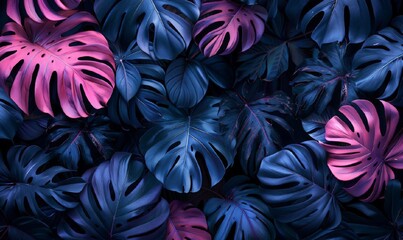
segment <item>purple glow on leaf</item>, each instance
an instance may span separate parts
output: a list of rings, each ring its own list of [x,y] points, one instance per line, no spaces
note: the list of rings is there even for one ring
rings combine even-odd
[[[85,106],[85,97],[95,110],[104,107],[111,96],[115,83],[114,62],[113,55],[109,48],[107,41],[100,33],[93,31],[83,31],[72,34],[65,34],[80,25],[88,23],[94,24],[98,23],[93,16],[85,12],[78,12],[60,23],[48,21],[43,23],[37,23],[27,18],[23,27],[13,22],[7,23],[3,30],[3,34],[0,38],[0,56],[3,56],[0,62],[0,76],[3,81],[9,77],[16,66],[20,66],[11,87],[10,96],[23,111],[28,114],[30,89],[31,85],[35,82],[34,91],[36,104],[38,109],[53,116],[50,88],[52,76],[56,75],[57,93],[63,112],[70,118],[86,117],[89,113]],[[85,95],[81,91],[81,87]]]
[[[264,31],[264,24],[267,18],[267,11],[262,7],[258,5],[249,6],[226,0],[218,0],[220,1],[206,2],[203,3],[201,9],[201,16],[196,24],[195,23],[193,34],[194,38],[204,55],[210,57],[216,55],[227,55],[234,51],[240,44],[242,52],[247,50],[260,40]]]
[[[345,190],[355,197],[359,197],[362,201],[371,202],[381,197],[383,191],[389,180],[395,178],[394,169],[403,169],[403,137],[402,132],[397,129],[399,118],[399,114],[396,108],[387,102],[381,101],[384,111],[384,116],[375,105],[366,100],[355,100],[352,105],[348,105],[342,106],[339,110],[344,117],[334,116],[326,125],[326,140],[328,141],[324,146],[329,154],[328,159],[328,165],[333,174],[340,180],[345,182]],[[385,130],[382,132],[382,121],[384,121]]]

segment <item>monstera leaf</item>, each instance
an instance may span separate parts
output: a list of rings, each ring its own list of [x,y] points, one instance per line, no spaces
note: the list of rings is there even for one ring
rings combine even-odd
[[[121,1],[115,0],[106,1],[102,0],[96,0],[94,6],[94,10],[97,17],[103,26],[103,32],[110,41],[115,42],[120,42],[127,45],[132,41],[136,39],[141,50],[157,59],[165,59],[172,60],[187,48],[191,40],[191,33],[193,24],[199,16],[200,0],[194,0],[190,1],[184,0],[145,0],[141,1],[135,0],[125,0]]]
[[[291,83],[293,87],[292,90],[295,95],[298,106],[298,110],[301,115],[305,116],[310,113],[314,112],[321,114],[330,106],[334,105],[337,109],[341,104],[345,104],[357,98],[353,79],[356,73],[352,70],[351,63],[351,51],[345,46],[341,46],[337,44],[331,44],[322,46],[321,53],[311,59],[307,59],[302,67],[299,69],[295,79]]]
[[[103,116],[92,116],[86,119],[80,121],[76,120],[70,120],[59,116],[48,126],[48,144],[50,147],[50,151],[57,154],[61,162],[70,169],[77,169],[79,164],[90,165],[100,161],[109,159],[113,152],[113,145],[119,136],[118,132],[112,130],[109,125],[110,123],[107,117]]]
[[[210,231],[212,231],[215,240],[228,239],[238,239],[242,240],[251,239],[266,239],[268,240],[275,239],[275,230],[273,224],[269,221],[270,212],[268,207],[261,198],[260,193],[261,191],[258,186],[249,182],[247,177],[243,176],[236,176],[229,181],[224,187],[225,191],[225,199],[217,198],[210,198],[206,203],[204,209],[207,219]]]
[[[9,77],[14,77],[11,87],[10,96],[24,112],[28,114],[29,108],[30,88],[34,88],[34,98],[38,109],[53,116],[51,93],[56,91],[62,109],[65,114],[72,118],[85,117],[89,115],[86,103],[97,109],[103,107],[111,96],[114,85],[114,66],[113,57],[106,40],[100,33],[91,30],[78,32],[74,31],[80,26],[90,23],[95,24],[96,20],[88,12],[79,12],[60,22],[47,21],[43,23],[36,23],[29,19],[26,19],[24,27],[12,22],[6,24],[3,30],[3,34],[0,38],[0,79],[5,80]],[[56,84],[55,88],[51,88],[52,82]],[[12,73],[16,73],[15,78]]]
[[[201,9],[201,16],[194,27],[193,34],[195,41],[205,56],[210,57],[216,55],[226,55],[232,52],[238,47],[240,47],[241,51],[246,51],[259,41],[264,31],[264,23],[267,18],[267,12],[261,5],[255,5],[251,6],[237,3],[229,0],[217,0],[215,1],[203,2]]]
[[[23,117],[19,109],[15,104],[6,94],[3,90],[4,89],[0,89],[0,139],[6,139],[11,140],[15,135],[19,127],[23,120]]]
[[[395,178],[394,169],[403,169],[403,136],[402,131],[397,128],[399,121],[399,114],[396,108],[392,105],[386,102],[381,101],[374,104],[366,100],[355,100],[349,105],[342,106],[339,110],[340,113],[332,118],[326,125],[326,129],[325,138],[328,143],[323,145],[329,154],[328,159],[328,165],[334,176],[340,180],[346,182],[345,190],[355,197],[359,197],[364,201],[374,201],[380,197],[389,180]]]
[[[18,240],[40,240],[55,239],[51,229],[48,225],[41,221],[33,217],[29,217],[25,216],[21,217],[6,217],[6,215],[0,211],[0,236],[5,239]]]
[[[258,173],[258,178],[265,189],[263,197],[270,206],[275,219],[280,222],[289,224],[293,229],[297,229],[301,236],[305,236],[313,233],[319,229],[330,229],[339,225],[341,221],[341,213],[339,205],[339,201],[345,201],[349,200],[349,196],[342,190],[341,186],[331,174],[326,164],[326,152],[316,141],[307,141],[300,144],[292,144],[287,146],[282,150],[263,159],[260,169]]]
[[[333,42],[341,42],[346,39],[353,43],[358,43],[363,42],[372,31],[376,28],[383,26],[388,23],[392,15],[392,3],[388,0],[371,0],[367,1],[357,0],[335,0],[311,1],[289,0],[287,6],[287,16],[292,17],[300,29],[306,32],[310,30],[311,24],[313,29],[311,38],[320,45]]]
[[[360,74],[357,78],[357,89],[380,99],[383,99],[389,101],[398,106],[403,106],[403,86],[401,83],[403,76],[402,70],[403,68],[403,47],[401,43],[403,42],[403,16],[399,16],[393,20],[391,26],[380,31],[376,34],[368,38],[364,43],[360,51],[355,55],[353,63],[355,68],[361,70]]]
[[[73,208],[77,205],[74,196],[81,191],[84,186],[84,182],[81,178],[71,177],[64,180],[60,180],[59,175],[63,173],[68,173],[69,170],[59,166],[44,167],[50,164],[51,159],[49,155],[44,153],[39,147],[33,145],[28,147],[18,145],[13,147],[8,151],[6,160],[0,159],[0,205],[5,212],[9,213],[16,209],[23,213],[31,212],[35,215],[43,216],[46,214],[40,209],[44,204],[58,211],[63,211],[69,208]]]
[[[304,57],[304,50],[311,48],[315,43],[288,23],[282,14],[278,13],[274,19],[270,19],[267,24],[268,29],[263,36],[260,42],[244,53],[241,53],[238,59],[239,66],[237,69],[237,80],[251,80],[262,79],[268,81],[272,81],[278,78],[283,73],[288,70],[291,61],[298,66]]]
[[[207,97],[188,113],[183,110],[179,110],[171,106],[163,116],[164,119],[146,132],[140,139],[140,149],[145,156],[145,160],[148,168],[165,187],[169,190],[179,192],[196,192],[200,190],[203,182],[213,186],[219,182],[223,177],[228,166],[232,165],[233,155],[230,143],[226,139],[220,131],[219,116],[218,114],[220,101],[221,100]]]
[[[169,214],[168,203],[160,197],[161,186],[151,173],[147,172],[144,165],[139,161],[135,160],[130,153],[115,153],[110,161],[102,163],[94,169],[89,170],[84,175],[87,179],[88,183],[80,195],[80,205],[68,213],[68,218],[61,222],[58,228],[58,233],[61,238],[66,239],[159,239],[165,235],[166,221]]]
[[[325,127],[328,121],[336,114],[336,110],[332,108],[329,108],[320,114],[314,113],[310,114],[307,118],[302,119],[302,125],[305,132],[312,138],[320,142],[325,142]]]
[[[7,0],[7,13],[10,18],[16,22],[21,25],[22,20],[20,13],[20,3],[23,3],[23,8],[30,19],[34,20],[35,22],[42,23],[43,21],[41,16],[47,20],[53,21],[57,21],[66,19],[66,16],[71,15],[75,11],[68,11],[75,8],[80,4],[81,0],[70,0],[66,1],[62,0],[41,0],[37,1],[31,0]]]
[[[161,118],[162,114],[159,105],[167,102],[166,90],[163,83],[165,72],[160,64],[151,59],[147,54],[142,51],[134,41],[126,50],[121,46],[111,45],[114,53],[117,64],[118,72],[122,70],[122,78],[118,79],[119,75],[117,74],[117,87],[108,103],[108,114],[112,121],[118,124],[138,128],[143,126],[142,122],[143,118],[148,121],[156,121]],[[128,89],[130,84],[131,91]],[[119,80],[122,84],[118,84]]]
[[[176,106],[182,108],[188,108],[193,107],[202,100],[206,93],[209,85],[209,79],[219,86],[225,88],[231,87],[232,83],[232,70],[230,65],[220,56],[216,56],[209,58],[204,57],[196,47],[197,46],[192,45],[185,56],[176,59],[169,64],[165,78],[165,83],[169,97]]]
[[[253,84],[252,87],[244,84],[240,92],[228,92],[228,96],[224,101],[222,105],[222,109],[225,113],[225,117],[222,118],[222,122],[225,126],[230,139],[236,139],[236,145],[237,151],[240,157],[240,163],[245,173],[255,176],[261,161],[264,157],[275,152],[281,147],[283,142],[281,136],[283,132],[293,132],[291,125],[292,109],[289,98],[283,93],[279,92],[271,96],[266,96],[259,91],[261,86],[258,84]]]
[[[184,239],[201,240],[207,240],[212,239],[207,229],[207,223],[204,215],[202,211],[188,203],[185,203],[175,200],[170,203],[170,214],[168,222],[167,234],[166,239],[169,240],[180,240]]]
[[[401,183],[397,180],[390,180],[385,191],[384,211],[386,214],[382,213],[378,208],[370,204],[364,203],[358,203],[350,205],[345,214],[344,217],[349,226],[354,230],[359,238],[364,240],[381,239],[403,239],[403,199],[401,196]]]

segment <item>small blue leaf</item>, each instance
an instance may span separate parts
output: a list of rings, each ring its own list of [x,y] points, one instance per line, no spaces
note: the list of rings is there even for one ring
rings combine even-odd
[[[139,72],[135,66],[135,65],[127,61],[121,60],[120,59],[117,63],[116,78],[116,86],[124,100],[128,101],[134,97],[138,90],[141,84],[142,79]]]
[[[189,108],[194,106],[201,101],[205,94],[207,90],[208,86],[208,80],[206,72],[202,65],[197,61],[188,61],[184,58],[178,58],[171,63],[168,68],[165,78],[165,82],[169,98],[177,107],[182,108]]]

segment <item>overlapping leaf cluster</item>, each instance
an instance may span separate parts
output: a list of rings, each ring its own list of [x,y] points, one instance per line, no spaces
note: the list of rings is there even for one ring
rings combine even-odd
[[[0,76],[0,237],[7,239],[332,239],[403,239],[403,199],[401,183],[403,179],[403,2],[398,0],[131,0],[1,0]]]

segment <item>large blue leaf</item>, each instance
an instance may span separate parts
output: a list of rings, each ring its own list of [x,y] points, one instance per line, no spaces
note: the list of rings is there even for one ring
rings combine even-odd
[[[237,81],[244,80],[251,80],[262,79],[268,81],[276,80],[281,74],[288,70],[291,59],[295,64],[299,64],[303,56],[303,50],[312,47],[314,42],[308,38],[303,34],[285,21],[285,17],[278,13],[275,18],[269,21],[268,25],[268,29],[262,38],[260,42],[247,51],[240,54],[238,61],[239,65],[237,69]]]
[[[121,59],[123,63],[127,65],[129,64],[139,72],[141,79],[135,79],[135,85],[140,84],[134,95],[128,101],[122,94],[120,90],[115,89],[108,103],[108,114],[112,121],[120,125],[138,128],[143,126],[143,118],[147,121],[155,121],[161,118],[162,114],[158,105],[167,101],[165,86],[163,84],[165,73],[164,69],[160,65],[160,64],[153,60],[145,53],[133,42],[130,46],[125,49],[120,46],[113,45],[112,49],[115,55],[115,59]]]
[[[219,182],[223,177],[228,166],[232,165],[233,157],[231,146],[220,131],[219,117],[218,113],[220,100],[207,97],[188,113],[185,111],[176,109],[172,106],[163,114],[164,120],[158,123],[144,134],[140,140],[140,148],[144,155],[147,166],[155,175],[158,180],[162,182],[167,189],[178,192],[196,192],[200,190],[203,180],[209,185],[213,186]]]
[[[403,239],[403,198],[401,194],[402,189],[399,180],[392,180],[389,181],[385,192],[384,213],[373,205],[365,203],[355,203],[348,206],[347,210],[343,216],[348,224],[362,240],[383,239]]]
[[[229,181],[224,187],[225,193],[225,199],[219,198],[212,198],[207,201],[204,208],[210,230],[213,234],[215,240],[235,239],[239,240],[256,239],[264,239],[268,240],[275,239],[275,230],[273,224],[269,221],[270,213],[269,208],[260,196],[261,191],[257,185],[250,183],[248,178],[244,176],[236,176]]]
[[[89,118],[79,120],[69,119],[59,116],[51,122],[48,128],[48,144],[50,147],[49,152],[56,153],[63,164],[70,169],[77,169],[81,163],[84,166],[90,166],[95,163],[108,159],[112,155],[114,144],[119,135],[120,134],[110,128],[110,122],[108,118],[104,116],[90,116]]]
[[[111,42],[120,42],[129,45],[130,42],[136,39],[140,48],[145,52],[157,59],[167,59],[172,60],[182,52],[189,44],[193,36],[191,36],[193,24],[197,19],[199,15],[200,0],[191,1],[185,0],[110,0],[106,1],[102,0],[96,0],[94,6],[94,11],[102,26],[102,32]]]
[[[292,90],[295,95],[299,113],[304,116],[313,112],[320,114],[332,105],[337,108],[341,105],[345,104],[357,98],[354,80],[356,73],[352,68],[351,63],[351,57],[352,51],[345,46],[341,46],[338,44],[330,44],[322,47],[321,52],[314,55],[314,57],[306,60],[299,70],[295,78],[292,82]]]
[[[176,59],[172,62],[170,64],[167,70],[165,78],[165,83],[169,97],[176,106],[182,108],[189,108],[194,106],[202,100],[206,93],[209,85],[209,80],[223,88],[228,88],[232,86],[233,80],[233,76],[231,66],[220,56],[215,56],[208,58],[203,55],[195,45],[192,45],[184,56]]]
[[[354,58],[353,65],[356,69],[360,69],[361,71],[357,78],[357,89],[377,98],[386,100],[398,106],[403,106],[403,86],[402,82],[403,76],[403,16],[399,16],[394,19],[390,27],[383,29],[376,34],[368,38],[364,43],[361,49],[357,53]]]
[[[80,195],[80,205],[68,213],[69,220],[62,221],[58,228],[58,235],[64,239],[160,239],[165,235],[166,223],[169,213],[169,207],[167,202],[160,197],[161,185],[154,177],[151,173],[147,172],[144,165],[139,161],[135,160],[130,153],[115,153],[110,161],[102,163],[94,169],[89,170],[84,175],[87,179],[88,183]]]
[[[390,0],[371,0],[367,1],[359,0],[335,0],[313,1],[289,0],[287,7],[287,16],[292,17],[297,25],[305,32],[310,31],[309,26],[313,26],[312,39],[320,45],[333,42],[341,42],[347,39],[352,43],[358,43],[363,42],[374,29],[381,27],[387,24],[393,14],[392,9],[392,4]]]
[[[73,177],[65,179],[60,179],[60,174],[65,174],[71,171],[60,166],[52,166],[44,168],[52,163],[50,155],[46,154],[38,147],[33,145],[28,147],[18,145],[11,148],[7,154],[7,159],[0,159],[0,206],[4,209],[7,214],[15,210],[23,213],[30,212],[39,216],[47,216],[40,207],[48,206],[55,210],[60,211],[75,207],[77,203],[74,196],[81,191],[84,186],[84,182],[81,178]]]
[[[300,144],[295,144],[289,145],[282,150],[263,159],[258,175],[259,180],[265,189],[263,197],[270,206],[275,219],[280,222],[288,224],[297,231],[302,237],[313,233],[319,229],[329,229],[338,226],[341,221],[341,213],[339,205],[339,201],[348,201],[350,198],[342,189],[341,185],[331,174],[326,164],[326,152],[316,141],[307,141]]]
[[[0,139],[6,139],[11,140],[15,135],[19,127],[23,120],[23,117],[20,110],[16,104],[8,97],[4,91],[0,87]]]
[[[240,163],[245,173],[255,176],[261,161],[264,157],[275,152],[280,149],[283,143],[281,133],[286,132],[292,132],[293,130],[291,126],[292,108],[289,98],[283,93],[279,92],[271,96],[266,96],[261,91],[262,86],[256,83],[251,86],[245,83],[239,92],[228,92],[227,96],[223,102],[222,109],[225,115],[222,119],[222,122],[225,126],[230,139],[236,140],[236,145],[237,151],[240,157]],[[287,134],[282,135],[287,137]]]

